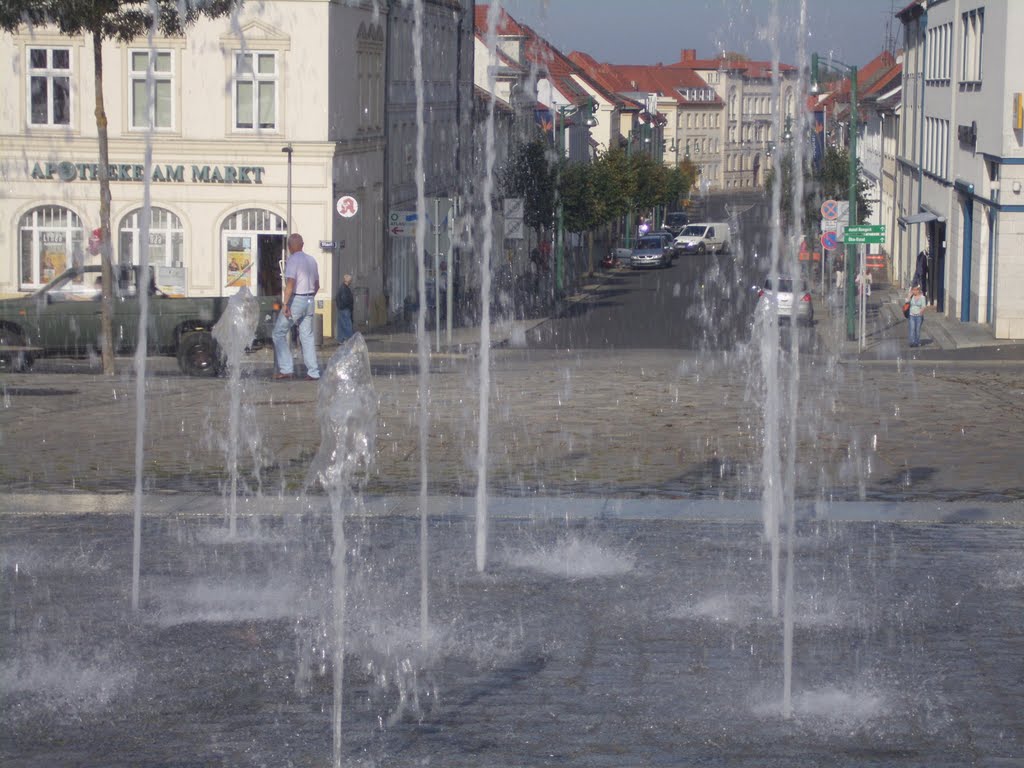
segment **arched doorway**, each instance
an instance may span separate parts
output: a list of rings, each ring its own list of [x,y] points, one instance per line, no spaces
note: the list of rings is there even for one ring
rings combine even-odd
[[[287,224],[283,218],[268,210],[250,208],[235,212],[226,218],[221,229],[221,250],[222,291],[229,295],[244,286],[258,296],[280,295],[282,289],[281,276],[281,263],[284,253]]]

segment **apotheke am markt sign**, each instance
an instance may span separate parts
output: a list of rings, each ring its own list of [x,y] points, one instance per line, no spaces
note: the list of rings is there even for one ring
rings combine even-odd
[[[265,167],[247,166],[192,165],[188,180],[192,183],[233,184],[262,184]],[[99,176],[99,163],[73,163],[69,161],[35,163],[30,177],[35,180],[86,181],[97,181]],[[145,166],[140,164],[108,164],[110,181],[145,182]],[[151,174],[151,182],[186,183],[186,165],[154,165]]]

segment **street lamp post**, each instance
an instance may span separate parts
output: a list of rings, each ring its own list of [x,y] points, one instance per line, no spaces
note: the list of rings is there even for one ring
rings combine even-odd
[[[851,84],[849,144],[849,187],[848,191],[849,211],[848,225],[853,226],[857,224],[857,160],[856,156],[857,140],[858,96],[857,67],[830,58],[826,64],[834,69],[841,67],[845,69]],[[856,336],[856,326],[854,310],[856,295],[856,287],[851,266],[857,262],[857,245],[847,243],[846,248],[846,262],[844,266],[846,290],[845,312],[847,340],[854,340]],[[821,63],[817,54],[812,54],[812,84],[815,91],[818,85],[818,68]]]
[[[292,160],[293,146],[290,144],[284,147],[280,150],[287,154],[287,178],[286,237],[283,249],[280,265],[282,297],[282,303],[284,300],[284,286],[285,282],[284,278],[285,264],[287,257],[287,244],[288,238],[293,231],[292,216]]]

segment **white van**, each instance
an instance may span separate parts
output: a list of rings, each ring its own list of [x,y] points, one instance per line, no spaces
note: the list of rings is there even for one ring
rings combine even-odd
[[[731,232],[728,224],[723,222],[705,222],[701,223],[688,224],[674,240],[675,249],[677,254],[702,254],[707,252],[722,253],[728,253],[731,248]]]

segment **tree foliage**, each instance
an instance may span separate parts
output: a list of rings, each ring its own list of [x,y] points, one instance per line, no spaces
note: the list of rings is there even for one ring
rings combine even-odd
[[[524,202],[524,223],[539,234],[544,230],[551,227],[556,211],[556,178],[555,167],[552,161],[553,153],[545,141],[539,137],[527,143],[519,145],[500,174],[504,196],[522,198]]]
[[[101,310],[101,348],[104,374],[114,375],[112,315],[113,309],[112,229],[110,223],[111,195],[109,172],[108,123],[104,104],[102,42],[109,39],[129,42],[152,32],[168,36],[179,36],[200,17],[214,18],[226,15],[241,6],[241,0],[4,0],[0,5],[0,29],[13,33],[24,27],[55,26],[63,35],[74,36],[84,34],[91,39],[94,57],[95,111],[98,138],[100,203],[100,221],[103,287]]]
[[[828,147],[819,169],[806,159],[802,161],[802,171],[804,178],[804,235],[812,238],[817,228],[821,203],[826,199],[849,200],[849,153],[846,148]],[[781,212],[784,222],[792,221],[793,169],[795,165],[791,149],[781,159]],[[868,184],[861,172],[859,161],[857,167],[857,221],[862,224],[870,218],[872,209],[867,197]],[[774,167],[770,167],[765,178],[766,189],[770,197],[776,181]]]
[[[241,5],[241,0],[5,0],[0,5],[0,28],[13,32],[23,25],[32,26],[54,25],[65,35],[89,34],[99,36],[101,40],[112,39],[129,42],[147,34],[151,30],[167,36],[181,36],[191,24],[203,16],[213,18],[227,15]],[[153,5],[157,10],[157,21],[153,23]]]
[[[517,148],[501,175],[504,196],[524,198],[524,222],[539,234],[555,225],[560,204],[564,230],[577,233],[591,232],[621,220],[629,214],[665,206],[676,209],[684,203],[697,176],[696,166],[685,160],[672,169],[646,153],[627,153],[622,147],[615,147],[599,154],[591,162],[573,163],[564,158],[559,159],[544,139],[536,139]]]

